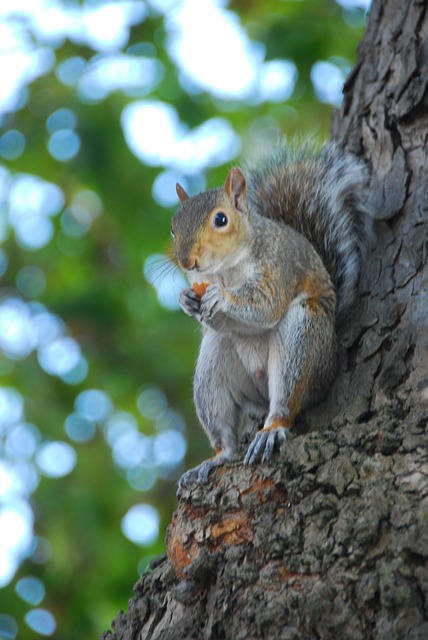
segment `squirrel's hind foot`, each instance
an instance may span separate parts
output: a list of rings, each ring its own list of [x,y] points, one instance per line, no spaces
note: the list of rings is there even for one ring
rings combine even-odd
[[[210,472],[215,468],[222,465],[226,462],[230,461],[230,455],[226,452],[221,452],[214,457],[203,462],[196,467],[185,472],[181,477],[178,483],[178,490],[177,494],[179,497],[183,490],[187,490],[196,485],[202,485],[208,483]]]
[[[291,437],[291,431],[287,428],[282,426],[278,426],[273,428],[265,428],[258,432],[251,443],[244,459],[244,465],[252,465],[258,462],[265,464],[271,460],[275,449],[279,449],[284,442]]]

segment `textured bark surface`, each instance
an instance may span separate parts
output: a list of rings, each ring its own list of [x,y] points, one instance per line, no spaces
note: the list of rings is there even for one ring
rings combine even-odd
[[[104,638],[175,640],[211,638],[221,640],[338,638],[351,640],[416,638],[424,640],[428,637],[428,624],[425,620],[428,584],[428,569],[424,561],[428,555],[427,509],[428,465],[421,443],[423,428],[405,424],[392,430],[382,421],[377,425],[356,427],[298,438],[285,450],[279,466],[252,471],[237,465],[218,472],[206,490],[183,495],[168,534],[169,558],[158,559],[152,571],[138,582],[127,614],[119,614],[114,623],[115,635],[106,634]]]
[[[343,106],[334,116],[331,135],[367,160],[373,171],[371,196],[379,210],[376,246],[364,265],[359,302],[344,336],[341,372],[327,400],[306,417],[312,432],[296,437],[268,467],[245,468],[238,463],[216,470],[207,486],[183,493],[167,534],[168,555],[157,559],[136,585],[127,614],[119,613],[103,640],[188,639],[375,639],[428,638],[428,464],[427,441],[428,391],[428,232],[428,21],[426,1],[374,0],[357,64],[346,84]]]

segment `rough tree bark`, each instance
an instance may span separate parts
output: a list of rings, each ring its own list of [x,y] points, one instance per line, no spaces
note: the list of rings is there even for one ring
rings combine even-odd
[[[428,247],[428,21],[426,0],[374,0],[356,66],[345,84],[343,106],[333,117],[332,136],[369,161],[373,172],[371,193],[379,210],[376,247],[365,265],[360,285],[361,297],[343,340],[345,347],[340,374],[326,402],[306,417],[311,432],[296,437],[268,467],[245,468],[239,463],[216,470],[205,487],[183,493],[167,534],[168,555],[157,559],[137,584],[126,615],[120,612],[113,623],[114,632],[104,632],[103,640],[170,639],[371,639],[428,638],[428,468],[427,445],[428,387],[428,273],[426,262]]]

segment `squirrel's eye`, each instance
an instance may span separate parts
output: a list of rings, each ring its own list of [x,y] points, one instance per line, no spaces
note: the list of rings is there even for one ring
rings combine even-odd
[[[170,228],[170,234],[173,239],[175,236],[174,231],[172,225]]]
[[[214,225],[216,228],[220,228],[226,226],[228,223],[228,219],[224,212],[217,212],[214,218]]]

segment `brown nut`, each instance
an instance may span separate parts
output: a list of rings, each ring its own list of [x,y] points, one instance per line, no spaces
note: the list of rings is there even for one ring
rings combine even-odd
[[[207,288],[210,284],[210,282],[208,281],[204,281],[200,283],[197,282],[193,283],[192,287],[195,292],[201,299],[205,293]]]

